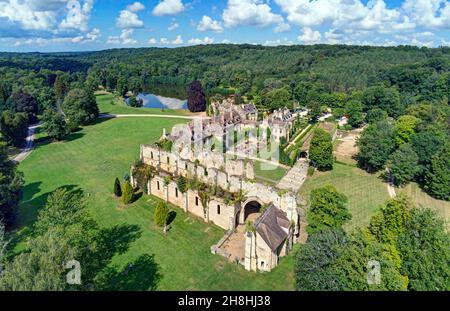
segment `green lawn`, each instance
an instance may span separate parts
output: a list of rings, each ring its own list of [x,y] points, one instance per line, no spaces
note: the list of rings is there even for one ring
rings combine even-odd
[[[147,114],[170,115],[191,115],[193,114],[186,110],[175,110],[167,109],[163,110],[156,108],[136,108],[127,106],[124,101],[119,99],[111,93],[103,92],[99,92],[96,96],[98,105],[101,113],[120,114]]]
[[[314,189],[329,184],[334,185],[338,191],[345,194],[348,198],[348,206],[352,216],[352,220],[346,225],[346,229],[351,230],[368,225],[371,217],[374,213],[389,197],[386,186],[376,175],[372,175],[354,166],[337,163],[335,163],[333,171],[325,172],[315,172],[312,177],[308,177],[301,189],[300,192],[309,202],[309,193]]]
[[[410,197],[417,206],[430,208],[434,210],[446,221],[447,226],[450,230],[450,202],[442,200],[435,199],[430,196],[426,193],[415,183],[411,183],[403,188],[396,188],[396,193],[404,193]]]
[[[292,290],[294,285],[293,276],[293,254],[281,260],[279,266],[270,273],[256,273],[245,271],[243,267],[228,262],[222,257],[210,254],[210,246],[219,240],[224,233],[222,229],[209,225],[186,214],[181,209],[175,208],[177,215],[167,236],[153,226],[152,219],[155,199],[145,195],[125,210],[118,209],[116,200],[112,194],[114,178],[121,177],[128,171],[131,164],[139,156],[139,144],[153,142],[161,135],[163,127],[169,129],[181,120],[150,118],[127,118],[119,119],[103,120],[94,125],[83,128],[80,132],[74,133],[65,142],[49,144],[43,141],[19,167],[25,177],[24,197],[21,204],[19,220],[22,227],[18,232],[16,250],[20,250],[28,234],[32,233],[32,224],[35,220],[38,209],[42,207],[48,194],[59,187],[65,187],[71,189],[82,189],[88,198],[90,212],[96,221],[103,227],[111,227],[117,225],[133,225],[139,228],[140,236],[131,242],[127,251],[114,257],[111,264],[117,268],[123,267],[143,254],[153,254],[161,277],[157,284],[157,290]],[[99,101],[108,101],[100,96]]]
[[[258,161],[254,161],[255,163],[255,167],[254,167],[256,178],[261,177],[262,180],[269,179],[276,183],[281,180],[284,175],[286,175],[286,174],[288,170],[280,166],[276,166],[271,164],[265,163]]]

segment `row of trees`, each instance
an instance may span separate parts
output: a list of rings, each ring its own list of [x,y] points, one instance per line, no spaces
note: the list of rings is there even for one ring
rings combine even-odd
[[[10,160],[9,160],[5,143],[0,141],[0,221],[8,228],[12,226],[15,221],[18,204],[22,194],[23,178],[23,174],[17,171],[16,163]]]
[[[297,253],[295,269],[297,290],[449,290],[450,271],[448,264],[450,253],[448,246],[450,242],[450,235],[446,232],[444,222],[430,209],[416,208],[404,197],[398,197],[387,202],[371,220],[369,226],[350,234],[343,231],[343,226],[351,217],[346,206],[347,198],[332,186],[312,190],[310,206],[308,213],[308,241]]]
[[[390,120],[380,115],[380,118],[374,118],[363,132],[358,142],[359,149],[358,160],[360,167],[370,172],[377,172],[387,167],[395,185],[403,186],[412,181],[416,181],[431,195],[439,199],[450,200],[450,170],[449,161],[450,149],[447,119],[449,114],[449,107],[445,104],[440,105],[423,103],[409,107],[406,114],[395,120]]]

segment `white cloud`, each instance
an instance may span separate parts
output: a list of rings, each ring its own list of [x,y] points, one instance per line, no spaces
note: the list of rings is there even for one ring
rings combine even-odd
[[[288,45],[293,45],[294,43],[293,41],[289,40],[286,38],[282,39],[284,40],[279,39],[275,40],[266,40],[263,45],[267,46],[271,46]]]
[[[197,26],[197,30],[203,32],[209,31],[218,32],[222,32],[223,30],[223,28],[220,22],[212,19],[212,18],[206,15],[204,15],[201,20]]]
[[[66,5],[67,13],[66,18],[61,21],[60,26],[63,29],[77,29],[85,32],[88,28],[88,23],[90,18],[90,14],[92,10],[94,2],[93,0],[85,0],[84,2],[73,0],[69,0]]]
[[[287,16],[287,21],[291,24],[309,28],[319,26],[326,29],[324,33],[327,43],[343,43],[348,44],[353,43],[357,44],[364,43],[368,44],[373,43],[379,45],[391,45],[395,43],[428,45],[431,40],[412,40],[412,36],[419,31],[428,30],[433,32],[437,29],[450,28],[450,0],[404,0],[402,6],[392,7],[388,6],[386,0],[371,0],[365,3],[361,0],[273,0]],[[410,39],[405,42],[394,38],[398,34],[408,35]],[[435,46],[440,41],[436,37]]]
[[[188,41],[189,44],[197,45],[204,44],[210,44],[214,43],[215,39],[213,38],[207,37],[202,38],[204,39],[198,38],[193,38]]]
[[[168,28],[169,31],[172,31],[178,28],[179,26],[179,24],[175,22],[173,22]]]
[[[30,0],[11,0],[7,1],[3,0],[0,3],[0,15],[1,23],[9,22],[8,26],[14,27],[18,27],[25,30],[51,30],[55,25],[58,16],[58,12],[65,7],[67,1],[52,1],[52,3],[47,3],[40,0],[38,4]]]
[[[85,35],[81,35],[69,37],[42,38],[42,37],[33,38],[17,40],[14,44],[14,46],[31,45],[38,45],[43,46],[51,44],[61,44],[65,43],[82,44],[89,42],[93,42],[98,40],[102,34],[98,28],[94,28],[93,30],[89,32]]]
[[[392,9],[388,8],[383,0],[371,0],[365,5],[359,0],[318,0],[314,1],[304,0],[274,0],[280,7],[282,11],[286,13],[288,21],[294,24],[304,27],[308,27],[329,24],[334,28],[361,30],[369,30],[383,32],[389,32],[394,26],[398,28],[410,28],[414,26],[410,23],[408,19],[403,17],[399,9]]]
[[[171,15],[175,15],[180,13],[186,9],[184,5],[181,0],[161,0],[154,8],[152,12],[152,14],[156,16]]]
[[[438,28],[450,28],[450,1],[444,0],[405,0],[402,7],[405,11],[410,17],[412,21],[422,26],[426,26]]]
[[[135,44],[138,42],[136,40],[131,37],[134,31],[134,29],[123,29],[120,35],[121,36],[109,36],[109,37],[106,43],[109,44],[117,45],[119,44],[126,45],[130,45]]]
[[[312,44],[320,42],[322,36],[321,35],[319,31],[314,31],[310,28],[308,27],[304,27],[303,30],[303,34],[299,36],[298,35],[298,40],[306,44]]]
[[[119,17],[117,18],[116,23],[117,27],[122,28],[128,29],[131,28],[142,28],[144,25],[143,21],[139,19],[138,15],[136,13],[126,10],[122,10],[120,13]]]
[[[156,44],[163,45],[180,45],[184,44],[184,40],[183,40],[181,35],[177,35],[175,39],[171,40],[165,37],[161,37],[159,40],[159,41],[155,38],[150,38],[148,41],[149,44],[156,45]]]
[[[95,41],[98,40],[101,35],[101,31],[97,28],[93,28],[91,32],[87,33],[86,36],[87,40],[91,41]]]
[[[178,35],[175,40],[174,39],[171,43],[174,45],[178,45],[183,44],[183,40],[181,36],[179,35]]]
[[[291,28],[290,24],[288,23],[283,22],[279,24],[275,27],[274,32],[279,33],[289,31]]]
[[[228,0],[228,3],[222,15],[225,27],[235,27],[241,25],[249,25],[265,27],[274,24],[279,24],[283,22],[283,18],[280,15],[273,13],[271,8],[268,4],[264,3],[259,0]]]
[[[138,2],[134,2],[134,3],[127,6],[126,9],[129,11],[134,12],[138,12],[145,9],[145,7],[142,3]]]

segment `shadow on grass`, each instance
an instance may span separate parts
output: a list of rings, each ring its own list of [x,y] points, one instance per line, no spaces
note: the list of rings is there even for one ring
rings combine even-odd
[[[144,254],[133,261],[129,263],[123,268],[119,270],[112,267],[107,267],[98,278],[98,288],[101,290],[116,291],[136,291],[155,290],[161,278],[158,265],[155,260],[153,255]]]
[[[32,224],[36,221],[39,210],[46,204],[47,199],[50,194],[59,189],[64,189],[70,193],[79,194],[83,194],[83,191],[76,185],[65,185],[57,188],[52,191],[42,194],[36,197],[33,196],[41,191],[40,190],[41,182],[37,182],[25,185],[23,189],[23,197],[20,203],[19,215],[18,222],[18,227]]]
[[[143,192],[141,191],[139,192],[133,193],[132,200],[130,204],[133,203],[134,203],[140,199],[143,195]]]
[[[111,228],[103,229],[98,240],[99,246],[97,250],[91,255],[95,258],[89,260],[94,265],[86,268],[87,272],[91,277],[95,279],[95,289],[100,290],[134,291],[151,290],[155,290],[161,277],[158,266],[155,261],[153,255],[144,254],[119,269],[109,266],[113,257],[117,255],[127,252],[130,244],[141,236],[141,229],[136,225],[125,224],[127,225],[118,225]]]
[[[69,142],[82,138],[85,134],[81,132],[76,132],[69,134],[64,140],[64,142]]]
[[[167,225],[169,226],[175,219],[177,215],[177,212],[173,210],[169,212],[167,218]]]

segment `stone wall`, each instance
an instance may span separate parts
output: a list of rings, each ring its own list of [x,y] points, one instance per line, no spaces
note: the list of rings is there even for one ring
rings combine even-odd
[[[186,193],[182,193],[179,189],[175,181],[171,181],[166,187],[164,176],[156,175],[148,181],[148,194],[153,195],[161,199],[179,207],[185,211],[203,219],[205,222],[210,221],[213,223],[226,230],[230,230],[234,229],[235,219],[238,208],[233,205],[229,205],[221,198],[212,196],[210,200],[205,214],[200,198],[197,191],[189,189]]]
[[[153,146],[141,145],[141,159],[144,163],[161,170],[175,174],[181,175],[186,177],[188,176],[201,178],[205,177],[205,170],[213,169],[224,172],[228,175],[239,176],[243,178],[253,179],[254,175],[253,162],[240,159],[233,159],[220,153],[211,151],[207,152],[201,152],[195,156],[193,152],[184,153],[183,156],[178,155],[171,152],[165,151]],[[207,181],[207,178],[201,180]]]
[[[222,161],[216,153],[206,154],[196,160],[181,157],[173,153],[164,151],[151,146],[141,146],[141,159],[144,163],[156,168],[157,173],[148,182],[148,193],[180,207],[185,211],[203,219],[205,223],[209,221],[226,230],[234,230],[236,223],[243,223],[242,219],[246,203],[256,201],[262,205],[274,204],[278,208],[286,212],[287,217],[293,224],[291,233],[298,234],[300,218],[296,194],[292,192],[252,181],[254,177],[253,163],[251,161],[226,159],[222,156]],[[291,234],[287,241],[289,248],[285,242],[277,251],[272,251],[258,233],[246,234],[245,245],[245,254],[244,265],[247,270],[258,271],[269,271],[278,264],[278,257],[285,256],[293,241]],[[226,204],[223,198],[211,197],[205,213],[197,191],[190,189],[184,194],[180,192],[175,181],[177,176],[183,176],[189,179],[196,178],[200,181],[211,186],[217,186],[227,191],[235,193],[242,191],[246,200],[235,206]],[[171,181],[165,186],[166,176],[172,176]]]

